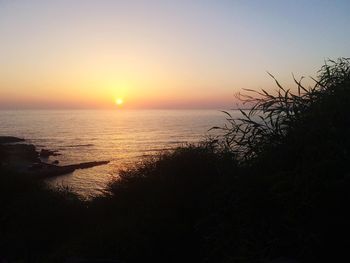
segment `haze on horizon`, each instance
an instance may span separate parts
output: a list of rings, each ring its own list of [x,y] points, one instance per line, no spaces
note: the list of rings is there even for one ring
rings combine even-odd
[[[147,1],[115,1],[109,0],[63,1],[0,1],[0,109],[47,108],[113,108],[118,99],[122,100],[125,108],[230,108],[234,106],[234,94],[245,88],[274,90],[274,84],[265,71],[273,73],[285,86],[292,86],[292,71],[297,77],[314,75],[326,58],[348,57],[350,42],[350,1],[232,1],[228,0],[214,1],[205,0]]]

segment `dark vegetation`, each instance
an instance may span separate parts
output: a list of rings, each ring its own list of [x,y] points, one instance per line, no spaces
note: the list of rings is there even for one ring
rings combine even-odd
[[[120,178],[109,185],[110,194],[90,201],[82,201],[64,189],[54,192],[45,188],[42,184],[1,170],[0,183],[0,255],[9,261],[32,262],[78,262],[78,258],[93,259],[108,259],[117,262],[288,262],[282,260],[294,260],[298,262],[346,262],[350,257],[347,252],[350,229],[350,215],[347,211],[350,203],[350,112],[348,107],[350,100],[350,60],[343,58],[336,61],[328,61],[321,69],[313,87],[307,88],[297,79],[295,92],[285,89],[276,81],[278,90],[275,95],[263,91],[241,98],[253,108],[249,111],[242,111],[242,118],[234,120],[227,111],[227,125],[220,128],[225,136],[196,145],[191,145],[158,155],[120,173]]]

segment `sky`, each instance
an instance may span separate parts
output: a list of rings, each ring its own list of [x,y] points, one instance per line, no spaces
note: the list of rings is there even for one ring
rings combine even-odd
[[[56,1],[22,0],[0,0],[0,109],[77,108],[201,108],[227,109],[235,107],[237,101],[234,95],[244,89],[266,89],[272,92],[276,87],[266,71],[271,73],[286,87],[292,87],[292,72],[296,76],[314,76],[327,58],[350,57],[350,1],[279,0],[274,1],[196,0],[142,0],[138,1],[130,0],[64,0]]]

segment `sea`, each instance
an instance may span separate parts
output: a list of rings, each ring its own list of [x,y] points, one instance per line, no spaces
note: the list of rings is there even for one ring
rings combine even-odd
[[[77,170],[73,173],[48,179],[47,182],[50,187],[65,187],[85,198],[89,198],[104,193],[109,182],[118,177],[118,172],[122,169],[126,169],[136,165],[143,160],[158,153],[191,143],[196,143],[210,136],[216,136],[215,131],[209,131],[214,126],[223,126],[226,122],[226,115],[218,110],[10,110],[0,110],[0,136],[14,136],[24,138],[27,142],[35,145],[38,150],[44,149],[57,150],[60,155],[48,158],[47,162],[59,161],[59,165],[64,165],[94,161],[111,161],[108,165],[99,166],[87,169]]]

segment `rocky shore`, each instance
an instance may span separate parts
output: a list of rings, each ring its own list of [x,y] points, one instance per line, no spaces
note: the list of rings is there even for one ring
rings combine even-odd
[[[107,164],[110,162],[108,161],[95,161],[75,164],[62,166],[58,165],[58,160],[53,163],[49,163],[42,161],[40,157],[48,158],[50,156],[56,156],[60,154],[56,151],[44,149],[39,152],[33,144],[27,144],[24,139],[10,136],[0,136],[0,167],[12,172],[24,174],[31,176],[43,178],[68,174],[73,172],[78,169],[85,169]]]

